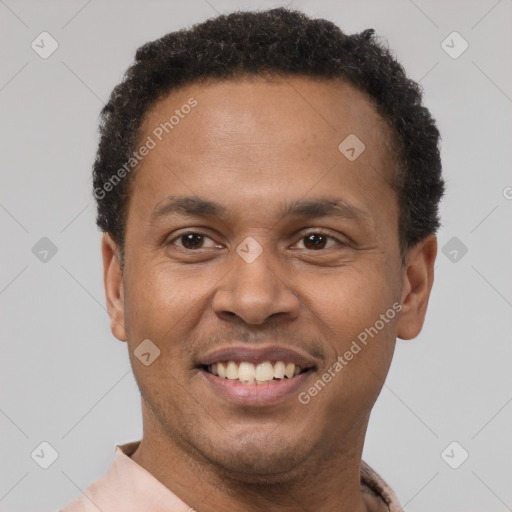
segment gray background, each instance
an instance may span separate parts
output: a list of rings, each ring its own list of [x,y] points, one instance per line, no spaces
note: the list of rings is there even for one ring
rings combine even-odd
[[[131,372],[125,344],[112,337],[104,303],[99,233],[96,228],[90,173],[97,142],[98,112],[141,44],[214,15],[236,9],[264,9],[285,3],[254,1],[31,1],[0,0],[0,27],[2,54],[0,84],[2,185],[0,191],[2,258],[0,268],[1,351],[0,366],[0,511],[55,511],[104,474],[114,455],[115,445],[141,438],[142,429],[138,391]],[[387,480],[408,512],[461,511],[501,512],[512,509],[511,467],[512,453],[511,264],[512,176],[510,172],[512,124],[512,0],[341,2],[295,0],[290,5],[314,16],[329,18],[349,33],[372,27],[386,40],[413,79],[420,81],[425,90],[425,102],[437,120],[442,136],[442,156],[448,192],[441,209],[443,226],[439,234],[440,249],[456,237],[438,256],[434,286],[425,327],[416,341],[399,341],[390,374],[373,412],[363,458]],[[42,59],[30,46],[42,31],[48,31],[60,46],[48,59]],[[469,48],[456,59],[448,55],[440,44],[455,30],[469,43]],[[44,440],[58,452],[58,459],[45,471],[30,456]],[[42,237],[50,238],[58,252],[44,262],[31,250]],[[450,467],[460,461],[464,449],[470,456],[457,470]],[[445,448],[455,440],[460,444],[444,453]],[[448,39],[456,52],[461,45]],[[461,243],[469,250],[462,256]]]

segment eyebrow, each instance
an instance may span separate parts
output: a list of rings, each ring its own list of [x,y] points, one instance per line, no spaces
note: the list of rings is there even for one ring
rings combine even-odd
[[[338,198],[321,198],[319,199],[301,199],[285,205],[279,211],[280,218],[291,217],[295,216],[308,218],[327,217],[332,217],[356,220],[372,224],[370,214],[365,211]],[[193,196],[168,196],[159,202],[151,214],[151,221],[155,221],[160,218],[175,215],[202,217],[226,217],[229,211],[226,207],[215,201]]]

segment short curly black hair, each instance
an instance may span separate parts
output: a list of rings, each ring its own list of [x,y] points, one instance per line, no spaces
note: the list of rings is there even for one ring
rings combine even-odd
[[[101,111],[100,140],[93,168],[93,194],[97,202],[97,225],[104,232],[108,232],[119,247],[123,266],[127,208],[134,172],[126,174],[126,163],[133,155],[141,136],[141,126],[148,111],[158,100],[179,87],[203,80],[225,80],[247,75],[301,76],[319,79],[343,79],[367,95],[390,130],[393,158],[395,164],[393,184],[398,197],[400,251],[403,263],[408,249],[439,228],[439,202],[444,193],[439,147],[440,135],[434,120],[422,102],[423,91],[420,85],[406,76],[404,69],[387,48],[377,41],[374,29],[367,29],[358,34],[347,35],[333,23],[324,19],[312,19],[300,11],[283,8],[276,8],[264,11],[235,11],[166,35],[139,48],[133,62]]]

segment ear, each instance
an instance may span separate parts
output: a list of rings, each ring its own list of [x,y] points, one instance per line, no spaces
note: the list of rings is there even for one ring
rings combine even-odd
[[[404,340],[414,339],[421,331],[425,318],[428,302],[434,279],[434,265],[437,253],[437,238],[433,235],[429,235],[410,249],[408,253],[405,267],[403,271],[402,300],[402,304],[403,308],[400,314],[400,319],[398,325],[398,337]]]
[[[123,276],[119,261],[119,248],[108,233],[104,233],[102,240],[102,250],[104,277],[104,285],[108,311],[111,323],[111,330],[113,335],[120,341],[126,341],[126,335],[124,319],[124,289]]]

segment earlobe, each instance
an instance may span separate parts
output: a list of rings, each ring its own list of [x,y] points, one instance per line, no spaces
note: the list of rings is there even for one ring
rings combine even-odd
[[[119,248],[108,233],[104,233],[102,239],[102,251],[103,263],[104,285],[108,312],[110,318],[112,334],[120,341],[126,341],[126,335],[124,317],[124,291],[123,274],[119,262]]]
[[[437,253],[437,238],[433,235],[429,235],[414,246],[409,250],[405,267],[403,271],[402,300],[402,309],[398,326],[398,337],[405,340],[413,339],[420,333],[423,326],[434,278],[434,265]]]

